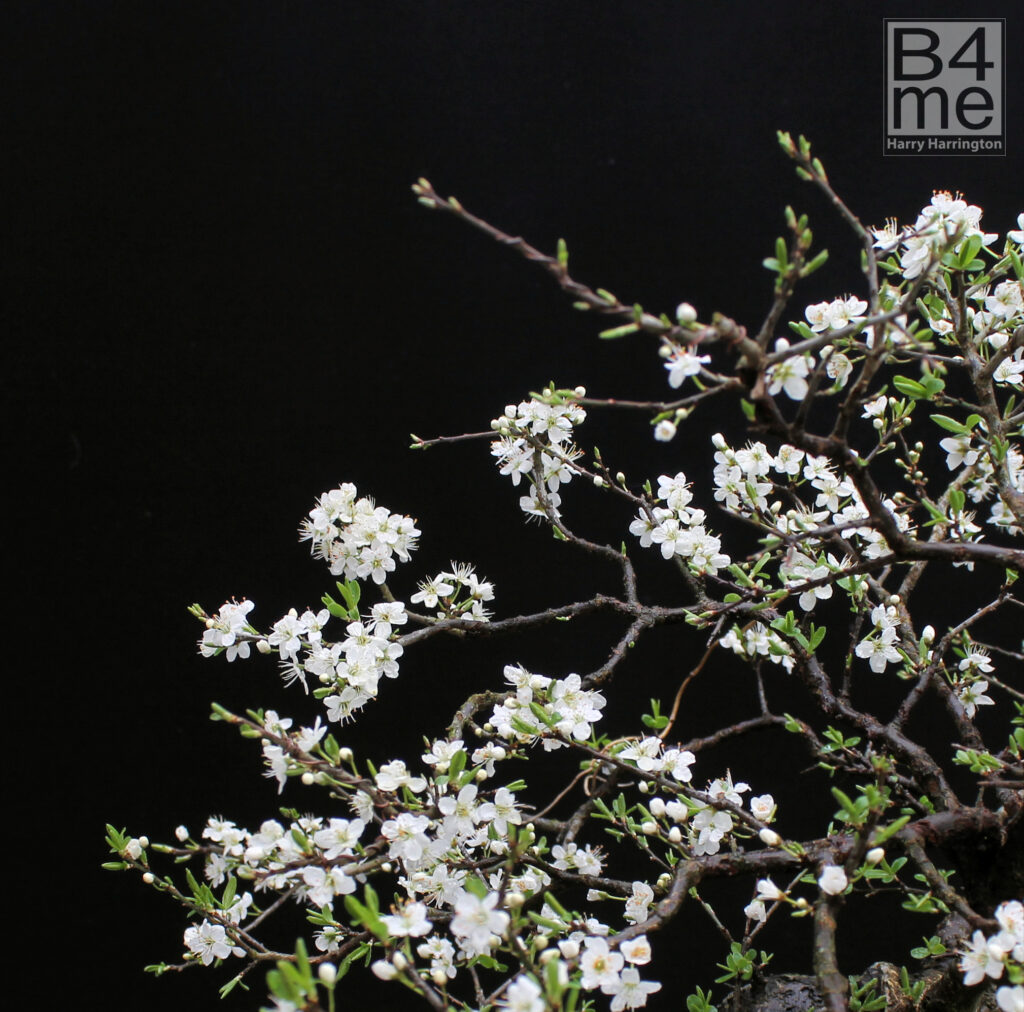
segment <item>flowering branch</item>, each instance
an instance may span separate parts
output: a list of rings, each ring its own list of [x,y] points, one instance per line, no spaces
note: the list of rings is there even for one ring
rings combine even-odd
[[[272,710],[237,715],[215,705],[214,716],[257,744],[277,792],[323,791],[326,814],[305,816],[288,807],[253,831],[212,817],[196,839],[179,826],[174,847],[108,828],[112,870],[133,870],[187,911],[184,966],[246,960],[242,974],[265,962],[275,1010],[331,1007],[337,982],[363,961],[432,1009],[568,1012],[589,994],[615,1011],[642,1007],[663,985],[650,977],[656,950],[671,951],[690,912],[707,917],[727,950],[717,978],[730,1008],[768,1009],[769,953],[752,949],[785,916],[813,918],[804,1008],[879,1008],[875,977],[840,972],[864,899],[883,889],[898,894],[907,915],[936,919],[936,932],[896,974],[902,992],[921,1009],[939,979],[943,1009],[974,1009],[980,985],[1005,1012],[1024,1008],[1024,689],[1017,683],[1024,650],[1007,635],[1024,558],[1024,410],[1016,403],[1024,382],[1024,214],[1003,242],[980,229],[981,209],[937,192],[912,225],[867,229],[836,194],[806,141],[779,134],[781,148],[849,226],[862,255],[862,293],[790,310],[802,282],[824,262],[805,217],[786,208],[787,232],[764,263],[774,277],[772,301],[756,331],[718,312],[703,319],[689,302],[657,316],[571,277],[565,243],[551,256],[491,225],[419,179],[416,197],[541,265],[581,309],[612,319],[602,339],[653,338],[670,389],[696,388],[673,398],[620,399],[551,384],[506,407],[485,431],[411,439],[415,449],[486,440],[498,471],[518,489],[521,513],[563,544],[573,566],[612,562],[620,589],[496,618],[496,586],[465,562],[402,585],[420,538],[417,522],[344,485],[321,495],[299,530],[335,581],[318,611],[293,609],[267,629],[251,624],[252,601],[191,610],[204,627],[199,652],[233,661],[266,654],[323,709],[301,726]],[[605,640],[597,667],[555,676],[503,661],[503,681],[443,702],[449,726],[418,758],[388,758],[386,736],[344,747],[334,735],[386,700],[406,654],[441,636],[484,638],[569,635],[589,615]],[[704,471],[632,477],[580,437],[590,411],[645,412],[659,444],[670,444],[693,416],[712,409],[737,415],[712,436]],[[805,800],[818,831],[798,834],[794,813],[767,791],[773,772],[753,766],[760,794],[712,759],[716,749],[749,766],[736,743],[788,736],[812,756]],[[292,954],[270,950],[256,932],[297,906],[311,928],[312,957],[301,938]],[[683,654],[642,672],[635,647],[674,625]],[[740,913],[697,892],[711,879],[749,880],[752,898]],[[149,851],[198,868],[182,888],[150,871]],[[690,688],[699,675],[722,686],[720,712],[702,712]],[[672,693],[667,714],[656,697],[636,723],[639,686]],[[590,533],[601,508],[633,542]],[[957,594],[937,605],[921,588],[956,580]],[[711,981],[704,979],[686,1007],[710,1012]],[[589,511],[565,491],[573,483],[595,498]],[[770,701],[784,695],[801,714],[778,713]]]

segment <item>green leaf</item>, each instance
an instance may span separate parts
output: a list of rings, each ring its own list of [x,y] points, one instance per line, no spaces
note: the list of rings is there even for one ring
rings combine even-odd
[[[599,338],[607,340],[621,338],[637,332],[641,328],[634,322],[602,331],[598,334]]]
[[[811,340],[818,336],[807,324],[797,321],[791,321],[787,324],[802,340]]]
[[[844,812],[852,819],[859,819],[861,814],[858,810],[858,807],[852,799],[837,787],[832,787],[831,792],[840,805]]]
[[[910,820],[911,816],[907,815],[899,818],[887,826],[876,831],[872,838],[872,846],[877,846],[883,843],[900,831]]]
[[[827,262],[829,254],[827,249],[823,249],[801,270],[800,274],[801,278],[805,278],[815,272]]]
[[[788,253],[786,243],[784,237],[777,237],[775,241],[775,256],[782,270],[785,270],[788,265]]]
[[[348,612],[326,592],[321,599],[322,603],[328,608],[330,614],[336,618],[343,619],[348,617]]]
[[[893,386],[900,392],[915,399],[924,398],[928,396],[928,389],[920,383],[907,377],[898,375],[893,378]]]
[[[241,986],[242,990],[250,990],[244,982],[242,975],[237,975],[219,989],[219,993],[221,1000],[229,994],[238,986]]]
[[[972,428],[946,415],[937,413],[930,415],[931,420],[944,429],[959,435],[968,434]]]

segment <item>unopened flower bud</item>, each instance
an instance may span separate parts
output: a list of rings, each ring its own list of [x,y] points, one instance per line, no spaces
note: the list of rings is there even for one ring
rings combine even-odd
[[[797,909],[804,910],[809,909],[810,905],[806,898],[800,897],[795,901],[794,905]]]
[[[770,828],[765,827],[760,830],[758,835],[761,840],[766,846],[775,847],[779,845],[781,841],[780,835]]]
[[[653,797],[650,801],[648,806],[651,814],[658,818],[665,814],[666,806],[664,800],[659,797]]]
[[[669,841],[675,844],[681,843],[682,837],[682,832],[678,826],[674,826],[669,830],[668,837]]]
[[[443,969],[437,968],[431,974],[431,978],[434,984],[438,987],[444,987],[447,983],[448,978],[446,973]]]
[[[931,644],[934,640],[936,635],[936,631],[934,627],[928,624],[922,631],[922,641],[926,644]]]
[[[646,781],[640,781],[637,787],[638,791],[642,794],[648,794],[651,789],[649,785]]]
[[[381,866],[381,871],[385,873],[390,873],[392,870],[392,866],[390,862],[384,862]]]
[[[625,474],[620,470],[616,475],[616,481],[620,484],[625,484],[626,478]]]
[[[866,853],[865,858],[866,863],[872,866],[879,864],[885,857],[885,852],[883,847],[876,847],[871,849]]]
[[[517,909],[523,905],[525,901],[525,896],[523,893],[516,891],[511,891],[505,894],[505,904],[510,909]]]
[[[900,598],[897,594],[892,594],[888,599],[888,603],[893,606],[898,606],[900,603]]]
[[[579,385],[574,389],[574,393],[579,397],[585,397],[587,392],[585,386]]]
[[[539,953],[538,959],[541,965],[546,965],[554,959],[558,958],[559,954],[558,950],[554,948],[547,948]]]
[[[265,655],[270,654],[272,649],[268,641],[263,639],[257,641],[256,646],[258,652]]]
[[[381,959],[376,961],[371,964],[371,970],[380,980],[389,981],[395,979],[398,972],[392,964],[386,960]]]
[[[143,882],[148,885],[152,885],[155,880],[155,876],[150,872],[145,872],[142,877]]]
[[[329,987],[333,985],[337,978],[337,968],[332,962],[324,962],[319,965],[317,972],[320,980]]]
[[[557,943],[558,949],[564,958],[568,960],[575,959],[579,954],[580,949],[578,942],[570,939],[563,939]]]
[[[188,839],[189,833],[187,827],[183,825],[179,825],[175,830],[175,836],[179,842],[184,842]]]
[[[396,970],[400,972],[406,969],[408,965],[408,960],[402,952],[396,950],[391,957],[391,964]]]
[[[677,435],[677,427],[674,422],[669,419],[663,419],[654,427],[654,440],[661,442],[669,442]]]
[[[642,832],[646,835],[655,835],[658,831],[657,823],[653,821],[645,821],[641,826]]]
[[[667,872],[661,874],[657,880],[656,884],[659,889],[667,889],[671,882],[672,876]]]
[[[150,844],[149,838],[144,835],[138,838],[139,845],[143,848],[147,848]]]
[[[695,322],[697,318],[697,313],[694,307],[687,302],[681,302],[676,309],[676,317],[679,323],[685,325]]]
[[[301,776],[301,780],[304,785],[308,786],[312,786],[315,782],[315,777],[313,773],[309,771],[305,771]]]

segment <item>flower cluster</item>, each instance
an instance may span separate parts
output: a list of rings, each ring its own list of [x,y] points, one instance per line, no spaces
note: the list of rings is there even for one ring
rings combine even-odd
[[[409,561],[411,551],[416,548],[419,532],[412,518],[392,513],[384,507],[376,506],[371,498],[357,496],[356,486],[345,483],[337,489],[324,493],[299,528],[300,540],[310,540],[312,555],[329,563],[331,574],[350,580],[371,578],[375,584],[382,584],[396,567],[395,558],[403,562]]]
[[[975,931],[960,960],[960,968],[964,973],[964,985],[971,986],[1002,978],[1005,970],[1010,967],[1018,981],[1024,976],[1024,904],[1020,899],[1002,903],[996,910],[994,916],[1000,927],[998,932],[988,937],[980,930]],[[1019,1012],[1024,1006],[1024,986],[1001,986],[997,992],[997,1001],[1000,1009],[1006,1012]]]
[[[900,249],[900,267],[905,280],[913,280],[937,266],[942,253],[952,246],[954,253],[966,241],[976,236],[980,238],[982,245],[989,246],[999,237],[995,234],[985,234],[980,227],[982,209],[975,205],[968,205],[959,195],[955,196],[947,191],[936,191],[928,204],[920,212],[913,226],[898,231],[894,223],[874,232],[876,248],[884,252]]]
[[[208,628],[199,646],[203,656],[210,656],[226,649],[228,658],[249,657],[249,643],[254,640],[260,653],[278,653],[286,685],[299,680],[308,690],[307,675],[326,689],[320,689],[329,719],[342,723],[377,695],[380,677],[396,678],[399,672],[398,661],[404,651],[395,629],[409,621],[402,601],[375,603],[365,617],[346,623],[344,640],[333,642],[323,640],[323,629],[332,616],[327,607],[315,613],[308,609],[301,616],[294,608],[274,624],[269,634],[262,636],[254,627],[240,624],[254,605],[250,600],[241,605],[228,602],[211,618],[206,620]],[[283,756],[275,756],[275,768],[282,776],[287,765]]]
[[[318,908],[332,905],[335,896],[352,894],[356,887],[356,878],[346,870],[356,862],[356,849],[367,824],[362,820],[328,819],[309,816],[292,820],[287,826],[274,819],[264,821],[256,832],[237,826],[232,820],[210,817],[201,837],[211,843],[206,849],[205,876],[214,889],[224,885],[230,877],[256,882],[257,891],[294,891],[297,897]]]
[[[500,473],[509,476],[517,487],[524,476],[530,481],[530,489],[520,500],[520,508],[531,517],[558,517],[561,500],[558,489],[571,481],[574,474],[572,463],[582,455],[572,442],[573,428],[585,421],[586,413],[577,398],[584,396],[585,390],[581,387],[573,391],[554,391],[550,388],[545,389],[542,399],[535,398],[506,406],[504,413],[490,424],[500,437],[491,444],[491,452],[499,466]]]
[[[579,674],[571,674],[560,680],[532,673],[519,665],[505,665],[504,678],[516,690],[494,707],[486,727],[506,740],[522,744],[531,744],[540,739],[546,751],[563,748],[567,740],[584,741],[591,737],[593,724],[599,719],[607,701],[599,691],[584,688]]]
[[[206,620],[206,630],[199,645],[200,651],[204,657],[212,657],[226,650],[226,658],[229,662],[234,661],[236,657],[247,658],[250,653],[250,645],[248,640],[242,637],[247,633],[256,633],[248,623],[247,616],[254,606],[254,602],[243,599],[242,603],[226,602],[215,615]]]
[[[490,613],[483,604],[494,599],[494,587],[490,581],[478,577],[472,565],[452,562],[450,569],[420,582],[418,591],[410,597],[410,604],[421,604],[426,608],[435,610],[437,619],[457,618],[485,622],[490,619]]]
[[[871,633],[858,643],[855,650],[857,656],[868,660],[871,670],[877,673],[883,672],[888,664],[901,662],[901,657],[897,647],[897,641],[900,619],[897,607],[899,602],[897,598],[894,603],[879,604],[871,610],[870,617],[873,628]]]
[[[721,540],[708,532],[704,524],[705,512],[701,509],[689,507],[692,496],[685,474],[680,472],[672,477],[664,475],[659,477],[659,490],[654,502],[665,502],[664,506],[654,505],[643,509],[629,526],[630,532],[639,538],[642,548],[657,545],[665,559],[680,558],[693,573],[716,575],[718,570],[731,564],[729,556],[721,552]]]
[[[643,833],[650,837],[659,836],[674,848],[681,848],[688,854],[697,857],[719,853],[723,844],[734,845],[734,831],[742,829],[740,836],[750,836],[754,825],[768,846],[777,846],[781,839],[768,826],[776,817],[776,804],[770,793],[750,798],[750,809],[754,822],[737,824],[735,809],[742,809],[742,795],[751,789],[747,783],[734,783],[731,773],[710,781],[702,793],[688,789],[693,774],[689,768],[696,760],[692,752],[676,747],[664,749],[661,739],[649,737],[632,743],[616,752],[616,756],[644,773],[670,777],[681,786],[667,799],[659,794],[647,800],[646,810],[651,819],[640,824]],[[671,790],[662,782],[657,788],[652,783],[647,790]]]

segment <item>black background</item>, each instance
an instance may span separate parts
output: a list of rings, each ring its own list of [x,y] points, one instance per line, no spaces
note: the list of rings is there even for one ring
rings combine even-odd
[[[183,922],[176,909],[129,878],[99,871],[104,821],[167,840],[180,821],[197,831],[212,812],[253,827],[279,803],[252,747],[207,720],[210,699],[237,708],[271,704],[308,721],[312,702],[281,688],[270,663],[201,662],[186,605],[250,596],[265,627],[291,606],[313,604],[330,583],[292,534],[316,495],[344,480],[421,523],[423,547],[395,590],[457,558],[473,561],[497,584],[500,614],[585,593],[590,578],[534,528],[522,528],[513,491],[495,474],[483,444],[410,454],[408,436],[472,431],[549,378],[611,397],[664,396],[664,373],[650,346],[596,341],[596,323],[574,312],[544,273],[462,225],[418,206],[408,187],[421,174],[485,218],[549,251],[565,236],[577,277],[660,313],[684,299],[754,325],[766,309],[771,279],[759,265],[781,228],[784,204],[806,210],[833,259],[797,300],[800,305],[856,288],[856,253],[818,194],[799,182],[776,146],[775,129],[808,134],[848,203],[869,223],[912,218],[935,188],[962,189],[994,232],[1013,227],[1022,202],[1020,6],[993,1],[981,14],[1008,18],[1008,157],[882,157],[882,16],[958,16],[960,4],[419,3],[265,2],[195,4],[89,2],[11,7],[4,89],[14,112],[4,147],[16,180],[7,193],[8,268],[6,429],[17,519],[7,527],[23,602],[9,605],[8,680],[29,692],[9,718],[22,742],[7,762],[21,842],[40,869],[17,883],[38,921],[31,947],[61,965],[89,968],[47,977],[41,1003],[62,1007],[115,990],[125,1008],[257,1008],[259,992],[217,1004],[217,974],[194,972],[153,981],[140,966],[180,955]],[[501,663],[516,659],[544,670],[587,670],[604,648],[584,641],[516,645],[514,653],[441,647],[409,662],[348,740],[378,760],[411,753],[470,689],[496,684]],[[668,447],[653,444],[645,421],[624,425],[639,447],[629,461],[638,480],[697,460],[711,422]],[[302,807],[302,789],[291,784],[284,800]]]

